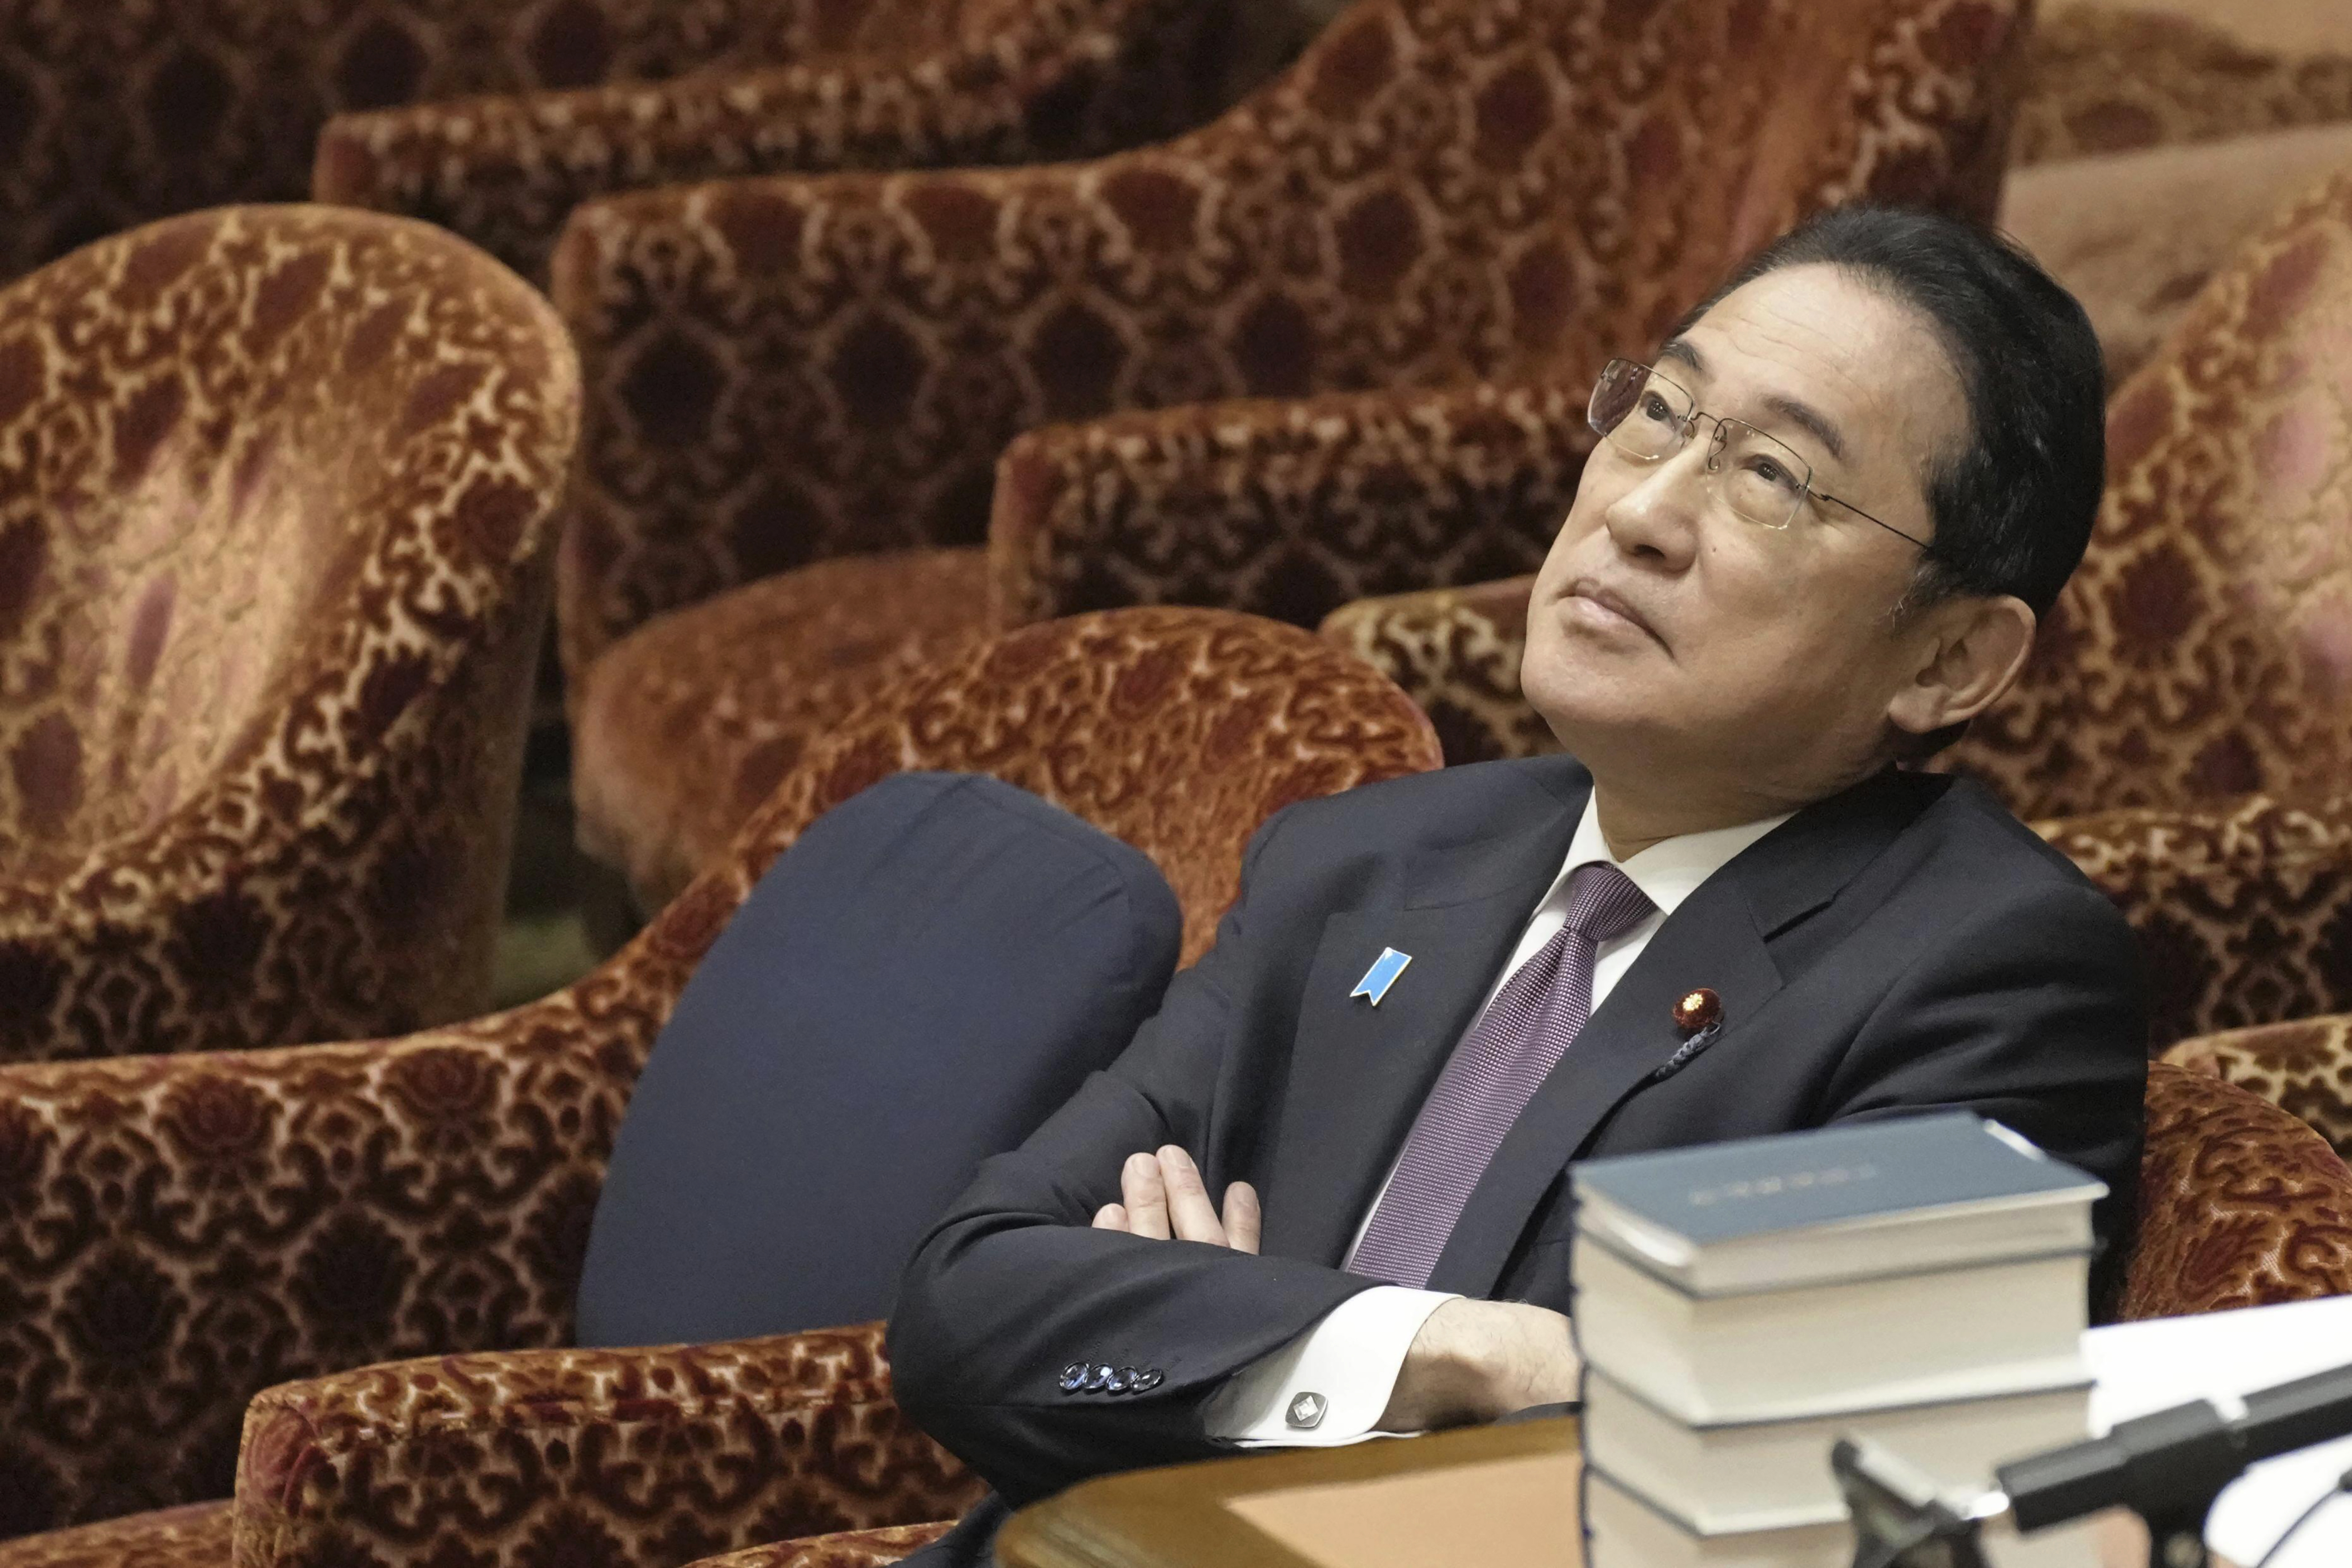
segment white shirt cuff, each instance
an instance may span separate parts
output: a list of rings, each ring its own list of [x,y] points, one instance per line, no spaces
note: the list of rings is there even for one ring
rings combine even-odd
[[[1231,1376],[1205,1406],[1206,1435],[1248,1447],[1337,1447],[1398,1433],[1379,1431],[1375,1426],[1387,1406],[1411,1345],[1430,1314],[1455,1295],[1391,1286],[1377,1286],[1351,1297],[1302,1334]]]

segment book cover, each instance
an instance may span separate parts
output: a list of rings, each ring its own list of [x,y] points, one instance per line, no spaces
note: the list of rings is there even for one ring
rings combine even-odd
[[[2088,1203],[2106,1191],[2097,1179],[2045,1155],[2008,1129],[1963,1111],[1587,1161],[1573,1168],[1574,1189],[1580,1202],[1598,1198],[1631,1218],[1673,1236],[1695,1249],[1749,1238],[1866,1223],[1917,1213],[1967,1207],[2033,1207],[2047,1204]]]

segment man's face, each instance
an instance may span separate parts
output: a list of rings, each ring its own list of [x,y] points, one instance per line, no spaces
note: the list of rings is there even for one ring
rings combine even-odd
[[[1678,453],[1646,463],[1601,441],[1535,586],[1522,674],[1525,692],[1570,751],[1604,776],[1657,777],[1656,768],[1719,772],[1745,792],[1801,803],[1876,767],[1886,743],[1888,702],[1917,674],[1924,648],[1893,614],[1920,564],[1919,548],[1844,508],[1810,496],[1784,529],[1759,526],[1727,505],[1729,473],[1712,480],[1706,470],[1714,423],[1703,418]],[[1654,361],[1705,413],[1740,419],[1782,442],[1811,468],[1813,491],[1836,497],[1924,542],[1934,538],[1924,483],[1931,463],[1963,442],[1968,420],[1961,385],[1924,319],[1909,308],[1825,265],[1775,270],[1722,299]]]

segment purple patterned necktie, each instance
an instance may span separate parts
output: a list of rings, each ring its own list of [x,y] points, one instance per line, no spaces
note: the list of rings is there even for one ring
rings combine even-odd
[[[1360,1276],[1423,1289],[1474,1189],[1516,1120],[1588,1019],[1597,946],[1632,929],[1655,909],[1650,899],[1617,867],[1595,862],[1578,868],[1569,879],[1567,921],[1557,935],[1509,977],[1449,1060],[1412,1127],[1394,1173],[1348,1269]]]

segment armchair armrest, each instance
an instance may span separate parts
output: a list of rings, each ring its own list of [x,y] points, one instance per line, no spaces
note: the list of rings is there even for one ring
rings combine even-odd
[[[1366,659],[1406,691],[1433,720],[1449,764],[1544,755],[1559,749],[1559,741],[1524,697],[1519,678],[1532,575],[1462,587],[1429,590],[1356,601],[1335,611],[1323,621],[1320,632]]]
[[[541,277],[569,210],[592,195],[746,175],[1012,164],[1076,157],[1173,135],[1207,117],[1231,89],[1222,73],[1233,9],[1229,0],[1087,0],[1084,5],[1034,5],[992,28],[950,6],[894,5],[842,37],[839,7],[794,3],[767,24],[768,61],[737,60],[664,80],[473,98],[334,116],[320,134],[312,172],[313,199],[403,213],[454,228],[531,277]]]
[[[583,199],[609,193],[745,174],[1010,162],[1024,151],[1022,102],[1013,84],[994,71],[938,70],[936,60],[890,66],[855,62],[697,73],[667,81],[467,99],[336,116],[321,131],[313,165],[313,199],[413,215],[454,229],[529,277],[541,277],[563,219]]]
[[[1555,387],[1475,385],[1445,390],[1340,393],[1297,401],[1205,402],[1037,429],[1013,443],[1000,465],[991,530],[992,605],[1000,624],[1017,624],[1128,603],[1170,601],[1244,611],[1309,626],[1350,600],[1416,587],[1468,583],[1537,568],[1565,515],[1592,443],[1580,400]]]
[[[2339,1013],[2191,1037],[2176,1042],[2163,1052],[2161,1060],[2242,1087],[2300,1118],[2331,1144],[2340,1156],[2352,1155],[2352,1015]]]
[[[954,1521],[944,1521],[933,1523],[834,1533],[776,1543],[703,1560],[691,1568],[883,1568],[898,1563],[946,1534]]]
[[[676,987],[660,993],[646,963],[621,960],[558,998],[488,1019],[392,1041],[0,1067],[0,1490],[20,1499],[19,1528],[228,1494],[242,1415],[253,1394],[284,1380],[423,1352],[557,1343],[567,1337],[588,1221],[626,1095]]]
[[[950,1519],[979,1498],[984,1486],[902,1417],[892,1401],[880,1324],[708,1345],[625,1350],[551,1350],[399,1362],[274,1388],[255,1400],[247,1419],[236,1492],[240,1568],[323,1568],[357,1560],[423,1563],[457,1556],[566,1555],[557,1543],[615,1566],[668,1568],[712,1552],[806,1535]]]
[[[2352,1009],[2339,945],[2352,914],[2352,797],[2297,808],[2259,795],[2184,809],[2131,809],[2038,821],[2031,826],[2075,863],[2124,910],[2147,957],[2152,992],[2151,1048],[2208,1031]]]
[[[2147,1125],[2138,1197],[2137,1226],[2118,1316],[2126,1320],[2183,1314],[2340,1294],[2352,1291],[2352,1173],[2312,1130],[2263,1099],[2214,1079],[2161,1061],[2150,1064],[2147,1098]]]

